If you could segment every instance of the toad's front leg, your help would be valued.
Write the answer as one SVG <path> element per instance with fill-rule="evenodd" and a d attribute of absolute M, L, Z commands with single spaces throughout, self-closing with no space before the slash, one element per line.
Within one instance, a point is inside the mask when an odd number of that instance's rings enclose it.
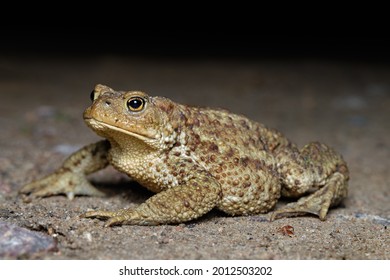
<path fill-rule="evenodd" d="M 29 194 L 40 197 L 49 196 L 59 194 L 66 194 L 70 199 L 77 195 L 84 195 L 101 196 L 104 194 L 99 191 L 88 182 L 86 175 L 90 174 L 104 168 L 108 165 L 107 155 L 110 147 L 109 141 L 104 140 L 84 147 L 70 156 L 63 164 L 60 168 L 53 173 L 41 179 L 32 182 L 22 187 L 22 189 L 18 192 L 25 194 Z"/>
<path fill-rule="evenodd" d="M 200 171 L 193 174 L 193 178 L 188 180 L 185 184 L 170 188 L 156 194 L 134 209 L 125 209 L 117 211 L 90 211 L 83 215 L 83 217 L 91 218 L 95 217 L 109 220 L 105 224 L 106 227 L 114 225 L 124 224 L 141 225 L 151 225 L 179 223 L 189 221 L 197 218 L 205 214 L 215 207 L 220 200 L 222 196 L 221 188 L 218 182 L 206 171 Z"/>

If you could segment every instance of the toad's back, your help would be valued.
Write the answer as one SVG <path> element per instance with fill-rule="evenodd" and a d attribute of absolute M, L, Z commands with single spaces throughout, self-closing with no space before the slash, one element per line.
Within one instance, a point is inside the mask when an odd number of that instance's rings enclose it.
<path fill-rule="evenodd" d="M 222 187 L 223 198 L 218 207 L 225 212 L 236 215 L 265 212 L 272 208 L 280 196 L 280 183 L 273 151 L 289 144 L 288 140 L 280 133 L 261 124 L 250 120 L 243 116 L 230 113 L 225 110 L 191 107 L 180 105 L 181 129 L 185 135 L 185 140 L 184 144 L 187 148 L 187 152 L 191 154 L 194 160 L 202 166 L 215 177 Z"/>

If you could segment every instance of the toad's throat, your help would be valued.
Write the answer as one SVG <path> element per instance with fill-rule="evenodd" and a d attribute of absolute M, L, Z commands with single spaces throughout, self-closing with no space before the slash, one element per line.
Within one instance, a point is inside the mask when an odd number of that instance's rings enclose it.
<path fill-rule="evenodd" d="M 122 133 L 145 141 L 148 140 L 152 140 L 158 138 L 156 134 L 148 132 L 149 131 L 143 130 L 139 130 L 139 128 L 137 132 L 134 132 L 127 130 L 121 128 L 98 120 L 94 118 L 86 117 L 84 117 L 84 120 L 89 127 L 97 133 L 103 136 L 103 137 L 107 137 L 107 130 Z"/>

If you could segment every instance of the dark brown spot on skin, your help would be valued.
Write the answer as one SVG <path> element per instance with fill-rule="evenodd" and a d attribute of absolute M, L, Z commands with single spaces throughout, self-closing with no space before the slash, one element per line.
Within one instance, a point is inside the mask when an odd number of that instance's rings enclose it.
<path fill-rule="evenodd" d="M 249 130 L 250 128 L 248 124 L 245 120 L 242 120 L 241 122 L 241 126 L 245 129 Z"/>
<path fill-rule="evenodd" d="M 201 143 L 200 138 L 201 137 L 197 134 L 193 134 L 191 139 L 192 139 L 193 142 L 195 146 L 197 146 Z"/>
<path fill-rule="evenodd" d="M 199 120 L 196 118 L 189 118 L 186 123 L 186 126 L 190 126 L 191 127 L 195 126 L 199 126 Z"/>
<path fill-rule="evenodd" d="M 213 152 L 218 152 L 219 149 L 217 145 L 213 143 L 212 143 L 209 148 L 210 151 Z"/>
<path fill-rule="evenodd" d="M 255 166 L 256 170 L 259 170 L 263 168 L 265 164 L 266 163 L 262 160 L 263 161 L 257 160 L 253 161 L 255 162 Z"/>
<path fill-rule="evenodd" d="M 181 154 L 181 152 L 177 151 L 178 152 L 174 152 L 175 157 L 176 156 L 180 156 Z"/>
<path fill-rule="evenodd" d="M 181 146 L 181 143 L 179 142 L 175 142 L 177 143 L 174 143 L 173 147 L 177 147 Z"/>
<path fill-rule="evenodd" d="M 234 154 L 234 152 L 232 148 L 231 147 L 227 153 L 226 152 L 226 157 L 231 158 Z"/>
<path fill-rule="evenodd" d="M 71 170 L 70 168 L 66 167 L 62 167 L 61 170 L 63 173 L 68 172 L 72 171 Z"/>
<path fill-rule="evenodd" d="M 210 160 L 211 162 L 215 162 L 216 158 L 216 156 L 214 154 L 210 156 Z"/>
<path fill-rule="evenodd" d="M 237 164 L 239 163 L 239 159 L 235 157 L 233 160 L 234 164 L 238 165 Z"/>
<path fill-rule="evenodd" d="M 299 186 L 301 183 L 297 178 L 294 182 L 296 186 Z"/>
<path fill-rule="evenodd" d="M 250 161 L 248 157 L 244 157 L 246 158 L 241 158 L 242 165 L 245 167 L 247 167 L 247 166 L 249 162 Z"/>
<path fill-rule="evenodd" d="M 165 112 L 167 113 L 171 113 L 174 108 L 174 105 L 173 104 L 169 102 L 170 103 L 166 102 L 162 102 L 164 103 L 160 103 L 159 102 L 158 107 L 161 109 Z"/>
<path fill-rule="evenodd" d="M 184 206 L 188 208 L 190 205 L 190 203 L 186 200 L 183 201 Z"/>

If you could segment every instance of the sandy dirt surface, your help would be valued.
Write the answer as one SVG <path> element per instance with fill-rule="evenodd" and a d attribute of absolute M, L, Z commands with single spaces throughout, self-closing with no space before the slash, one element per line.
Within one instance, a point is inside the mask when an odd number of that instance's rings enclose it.
<path fill-rule="evenodd" d="M 390 69 L 388 65 L 318 60 L 208 60 L 103 56 L 73 57 L 13 55 L 0 57 L 0 258 L 55 259 L 390 259 L 390 226 L 390 112 Z M 329 144 L 341 153 L 349 164 L 351 175 L 349 196 L 341 206 L 330 211 L 325 222 L 311 216 L 281 219 L 269 223 L 269 214 L 244 217 L 230 217 L 218 211 L 213 211 L 198 220 L 180 225 L 103 227 L 103 220 L 79 218 L 81 214 L 90 209 L 116 209 L 134 206 L 142 202 L 152 194 L 113 169 L 102 170 L 91 178 L 99 188 L 107 193 L 105 198 L 77 197 L 72 201 L 63 196 L 32 200 L 17 195 L 17 191 L 22 185 L 51 172 L 73 151 L 99 138 L 83 123 L 82 112 L 90 104 L 89 95 L 96 83 L 106 84 L 116 89 L 141 89 L 153 95 L 166 96 L 178 102 L 196 105 L 226 108 L 278 129 L 301 146 L 310 141 L 317 140 Z M 293 226 L 293 234 L 283 234 L 281 227 Z"/>

